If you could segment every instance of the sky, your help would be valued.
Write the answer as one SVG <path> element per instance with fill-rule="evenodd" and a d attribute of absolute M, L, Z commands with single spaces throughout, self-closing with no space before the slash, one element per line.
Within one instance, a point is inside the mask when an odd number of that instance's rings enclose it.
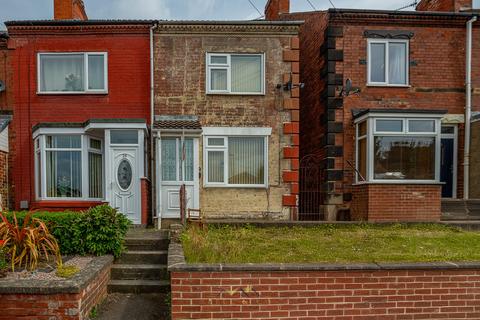
<path fill-rule="evenodd" d="M 256 19 L 261 16 L 247 0 L 84 0 L 87 13 L 90 19 L 161 19 L 184 20 L 247 20 Z M 0 21 L 16 20 L 49 19 L 53 18 L 53 0 L 0 0 Z M 331 0 L 336 8 L 390 9 L 396 9 L 414 1 L 412 0 Z M 291 0 L 291 12 L 314 10 L 307 0 Z M 333 6 L 327 0 L 309 0 L 317 10 L 326 9 Z M 267 0 L 251 0 L 262 13 Z M 0 23 L 0 30 L 5 26 Z"/>

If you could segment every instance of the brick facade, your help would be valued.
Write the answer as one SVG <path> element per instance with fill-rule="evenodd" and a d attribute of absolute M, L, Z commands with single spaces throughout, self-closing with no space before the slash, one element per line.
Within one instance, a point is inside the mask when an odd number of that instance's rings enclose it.
<path fill-rule="evenodd" d="M 417 11 L 441 11 L 446 12 L 463 11 L 468 10 L 472 8 L 472 0 L 421 0 L 418 4 L 416 8 Z"/>
<path fill-rule="evenodd" d="M 355 128 L 351 111 L 358 109 L 373 109 L 432 110 L 446 110 L 447 114 L 441 122 L 458 126 L 457 173 L 457 197 L 463 197 L 463 164 L 465 89 L 465 44 L 467 15 L 430 13 L 424 15 L 399 12 L 386 13 L 381 11 L 361 12 L 353 10 L 333 10 L 299 13 L 279 13 L 279 20 L 305 20 L 300 32 L 300 66 L 302 81 L 306 83 L 301 95 L 300 122 L 300 158 L 314 154 L 322 160 L 320 166 L 323 171 L 322 202 L 324 211 L 339 210 L 354 205 L 351 201 L 355 182 L 355 141 Z M 408 31 L 413 35 L 409 41 L 409 85 L 405 88 L 367 86 L 367 30 L 396 31 Z M 476 76 L 480 71 L 480 64 L 475 58 L 473 69 L 474 88 L 473 111 L 480 111 L 480 96 L 477 89 L 480 83 Z M 347 79 L 351 79 L 354 88 L 357 93 L 346 96 L 341 96 L 341 90 Z M 478 41 L 474 41 L 474 58 L 480 50 Z M 475 28 L 474 37 L 479 32 Z"/>
<path fill-rule="evenodd" d="M 51 122 L 84 122 L 90 119 L 107 119 L 112 118 L 145 119 L 150 122 L 150 93 L 148 89 L 150 81 L 149 40 L 150 22 L 114 24 L 84 24 L 80 21 L 69 24 L 50 22 L 46 25 L 35 25 L 31 26 L 7 24 L 10 38 L 9 45 L 13 75 L 13 83 L 19 84 L 14 91 L 14 117 L 11 125 L 10 139 L 12 166 L 11 174 L 12 202 L 14 209 L 20 209 L 20 201 L 28 201 L 30 208 L 47 208 L 53 205 L 60 209 L 60 203 L 35 203 L 34 184 L 34 158 L 32 132 L 32 127 L 38 123 Z M 37 94 L 37 52 L 108 52 L 108 94 L 45 95 Z M 63 208 L 85 209 L 92 204 L 85 201 L 80 202 L 62 201 Z"/>
<path fill-rule="evenodd" d="M 172 319 L 294 319 L 357 320 L 376 319 L 389 320 L 412 319 L 480 319 L 480 311 L 478 304 L 478 288 L 480 284 L 480 271 L 476 269 L 461 269 L 449 270 L 440 268 L 427 269 L 416 268 L 408 270 L 394 268 L 390 270 L 340 271 L 276 271 L 175 272 L 171 272 L 172 306 Z"/>
<path fill-rule="evenodd" d="M 353 186 L 353 196 L 351 208 L 351 216 L 353 220 L 376 222 L 393 222 L 416 221 L 420 222 L 431 221 L 440 221 L 441 213 L 441 185 L 385 184 L 362 184 Z"/>
<path fill-rule="evenodd" d="M 290 76 L 294 85 L 299 84 L 299 51 L 298 26 L 294 24 L 282 24 L 274 25 L 249 23 L 245 24 L 187 25 L 180 26 L 161 23 L 155 34 L 155 115 L 197 115 L 202 127 L 267 127 L 272 128 L 268 149 L 269 167 L 268 189 L 250 188 L 205 188 L 200 181 L 200 208 L 207 218 L 263 218 L 288 219 L 296 214 L 298 181 L 299 133 L 299 89 L 296 87 L 289 92 L 277 87 L 290 81 Z M 206 94 L 205 84 L 206 74 L 206 52 L 221 53 L 265 53 L 265 95 L 214 95 Z M 202 150 L 202 140 L 200 146 L 200 168 L 204 168 Z"/>
<path fill-rule="evenodd" d="M 0 315 L 0 320 L 12 320 L 21 319 L 38 320 L 51 319 L 74 320 L 84 320 L 88 319 L 92 308 L 101 302 L 107 295 L 107 286 L 110 279 L 110 264 L 104 268 L 78 293 L 42 294 L 0 294 L 0 308 L 2 311 Z"/>

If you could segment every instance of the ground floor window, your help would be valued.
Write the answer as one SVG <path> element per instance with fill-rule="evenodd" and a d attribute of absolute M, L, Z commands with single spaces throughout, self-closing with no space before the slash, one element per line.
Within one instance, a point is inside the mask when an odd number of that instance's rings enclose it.
<path fill-rule="evenodd" d="M 103 173 L 104 169 L 103 156 L 103 140 L 80 134 L 53 134 L 51 135 L 41 135 L 35 138 L 35 166 L 36 188 L 37 198 L 42 199 L 62 199 L 66 198 L 77 199 L 99 199 L 103 198 Z"/>
<path fill-rule="evenodd" d="M 393 116 L 366 117 L 356 122 L 356 164 L 357 182 L 364 182 L 373 181 L 377 182 L 398 181 L 439 182 L 439 158 L 441 125 L 440 118 L 402 118 Z"/>
<path fill-rule="evenodd" d="M 242 187 L 265 187 L 268 182 L 267 170 L 268 166 L 268 136 L 246 135 L 242 135 L 240 131 L 238 135 L 206 135 L 204 141 L 204 148 L 205 186 L 212 186 Z"/>

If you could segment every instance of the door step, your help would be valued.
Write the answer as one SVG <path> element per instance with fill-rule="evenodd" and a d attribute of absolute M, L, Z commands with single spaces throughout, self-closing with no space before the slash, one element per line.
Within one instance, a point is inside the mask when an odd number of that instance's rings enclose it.
<path fill-rule="evenodd" d="M 113 264 L 111 271 L 111 280 L 135 280 L 139 279 L 146 280 L 168 280 L 168 274 L 166 265 L 152 264 Z"/>
<path fill-rule="evenodd" d="M 115 292 L 116 293 L 168 293 L 170 290 L 170 282 L 167 280 L 110 280 L 108 287 L 108 292 L 111 293 Z"/>

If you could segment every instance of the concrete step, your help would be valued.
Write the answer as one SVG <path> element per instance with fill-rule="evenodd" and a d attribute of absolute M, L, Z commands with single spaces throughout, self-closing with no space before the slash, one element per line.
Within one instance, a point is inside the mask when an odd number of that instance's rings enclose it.
<path fill-rule="evenodd" d="M 152 264 L 113 264 L 111 271 L 111 279 L 114 280 L 167 280 L 169 279 L 166 265 Z"/>
<path fill-rule="evenodd" d="M 116 260 L 116 264 L 166 264 L 167 260 L 168 250 L 158 250 L 156 251 L 128 251 L 123 253 L 121 257 Z"/>
<path fill-rule="evenodd" d="M 170 290 L 170 282 L 167 280 L 111 280 L 108 285 L 108 292 L 111 293 L 168 293 Z"/>
<path fill-rule="evenodd" d="M 128 251 L 150 251 L 167 250 L 170 240 L 167 238 L 156 239 L 134 238 L 126 238 L 125 245 Z"/>

